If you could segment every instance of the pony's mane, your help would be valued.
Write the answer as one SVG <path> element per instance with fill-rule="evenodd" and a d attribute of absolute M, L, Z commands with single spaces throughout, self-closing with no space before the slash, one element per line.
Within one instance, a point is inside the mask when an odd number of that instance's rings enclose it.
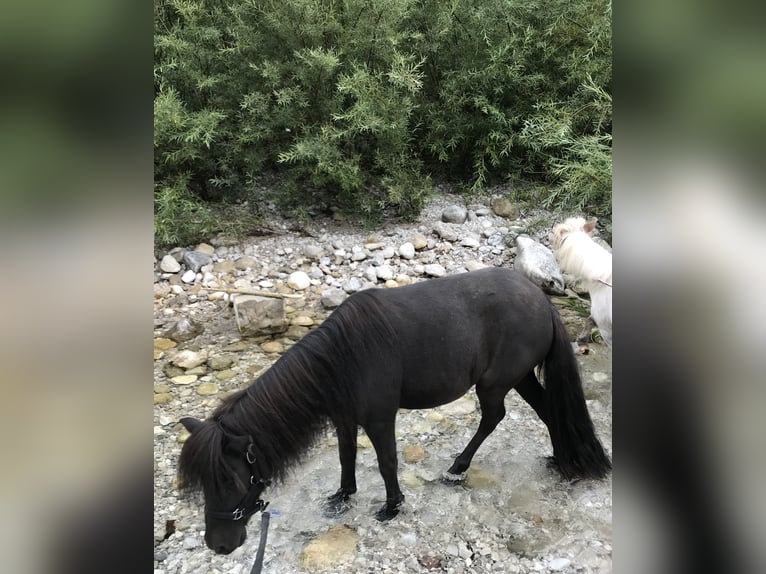
<path fill-rule="evenodd" d="M 282 481 L 291 467 L 300 461 L 332 419 L 338 424 L 353 420 L 356 407 L 356 384 L 364 367 L 389 349 L 396 335 L 377 297 L 370 290 L 356 293 L 335 310 L 323 323 L 300 340 L 249 386 L 227 397 L 204 423 L 189 436 L 182 449 L 178 467 L 180 488 L 187 491 L 206 490 L 219 491 L 224 484 L 236 478 L 224 450 L 228 436 L 251 436 L 255 444 L 256 466 L 261 477 Z M 237 485 L 243 491 L 246 485 Z"/>

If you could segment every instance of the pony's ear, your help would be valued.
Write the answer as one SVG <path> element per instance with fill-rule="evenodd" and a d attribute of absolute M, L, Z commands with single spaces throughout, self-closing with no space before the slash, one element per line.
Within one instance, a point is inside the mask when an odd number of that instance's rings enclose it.
<path fill-rule="evenodd" d="M 192 417 L 183 417 L 179 422 L 191 433 L 192 433 L 203 425 L 203 421 Z"/>
<path fill-rule="evenodd" d="M 584 224 L 583 229 L 586 233 L 590 234 L 595 230 L 598 220 L 595 218 L 589 221 L 588 221 Z"/>

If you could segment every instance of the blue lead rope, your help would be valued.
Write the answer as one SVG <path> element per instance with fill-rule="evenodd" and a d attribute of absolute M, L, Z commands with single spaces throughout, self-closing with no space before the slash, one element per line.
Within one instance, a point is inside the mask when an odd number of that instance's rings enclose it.
<path fill-rule="evenodd" d="M 264 511 L 261 518 L 260 537 L 259 546 L 256 555 L 255 561 L 252 567 L 250 574 L 260 574 L 261 572 L 263 561 L 270 517 L 270 512 Z"/>

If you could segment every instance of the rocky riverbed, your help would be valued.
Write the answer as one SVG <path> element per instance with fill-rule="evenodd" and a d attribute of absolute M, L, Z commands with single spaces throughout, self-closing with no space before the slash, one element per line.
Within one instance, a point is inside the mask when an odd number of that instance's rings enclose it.
<path fill-rule="evenodd" d="M 460 198 L 444 195 L 430 201 L 417 222 L 390 224 L 368 231 L 331 218 L 299 227 L 275 217 L 274 234 L 235 242 L 218 237 L 193 249 L 177 249 L 155 255 L 155 574 L 249 573 L 258 543 L 259 517 L 252 518 L 246 543 L 228 556 L 216 555 L 204 546 L 204 520 L 200 501 L 179 498 L 175 485 L 176 460 L 187 433 L 177 421 L 187 415 L 206 417 L 225 395 L 248 385 L 294 343 L 322 321 L 345 296 L 363 288 L 391 288 L 447 274 L 471 271 L 484 265 L 514 267 L 514 237 L 522 232 L 545 243 L 554 219 L 548 213 L 522 213 L 514 205 L 477 197 L 467 205 Z M 446 486 L 439 479 L 476 430 L 480 416 L 474 392 L 452 403 L 429 411 L 401 411 L 397 420 L 400 480 L 407 499 L 399 516 L 387 523 L 377 523 L 372 514 L 383 503 L 384 491 L 374 452 L 367 437 L 360 432 L 357 477 L 359 489 L 347 514 L 335 519 L 322 514 L 322 500 L 339 486 L 339 467 L 335 436 L 329 431 L 288 479 L 266 491 L 271 519 L 263 571 L 269 573 L 328 572 L 611 572 L 611 479 L 568 484 L 544 464 L 552 451 L 545 427 L 514 391 L 506 399 L 507 415 L 477 453 L 464 485 Z M 254 289 L 297 296 L 285 299 L 286 330 L 276 335 L 242 337 L 231 302 L 234 292 Z M 587 353 L 579 355 L 590 413 L 607 451 L 611 453 L 611 349 L 594 342 Z M 555 298 L 573 339 L 584 323 L 571 299 Z"/>

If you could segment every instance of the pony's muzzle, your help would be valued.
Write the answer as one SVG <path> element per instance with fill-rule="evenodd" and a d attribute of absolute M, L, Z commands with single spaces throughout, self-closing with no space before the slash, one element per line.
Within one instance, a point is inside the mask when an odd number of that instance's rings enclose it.
<path fill-rule="evenodd" d="M 247 536 L 246 531 L 243 527 L 238 536 L 236 535 L 223 537 L 221 536 L 209 536 L 206 531 L 205 538 L 207 546 L 217 554 L 221 554 L 225 555 L 229 554 L 244 543 Z"/>

